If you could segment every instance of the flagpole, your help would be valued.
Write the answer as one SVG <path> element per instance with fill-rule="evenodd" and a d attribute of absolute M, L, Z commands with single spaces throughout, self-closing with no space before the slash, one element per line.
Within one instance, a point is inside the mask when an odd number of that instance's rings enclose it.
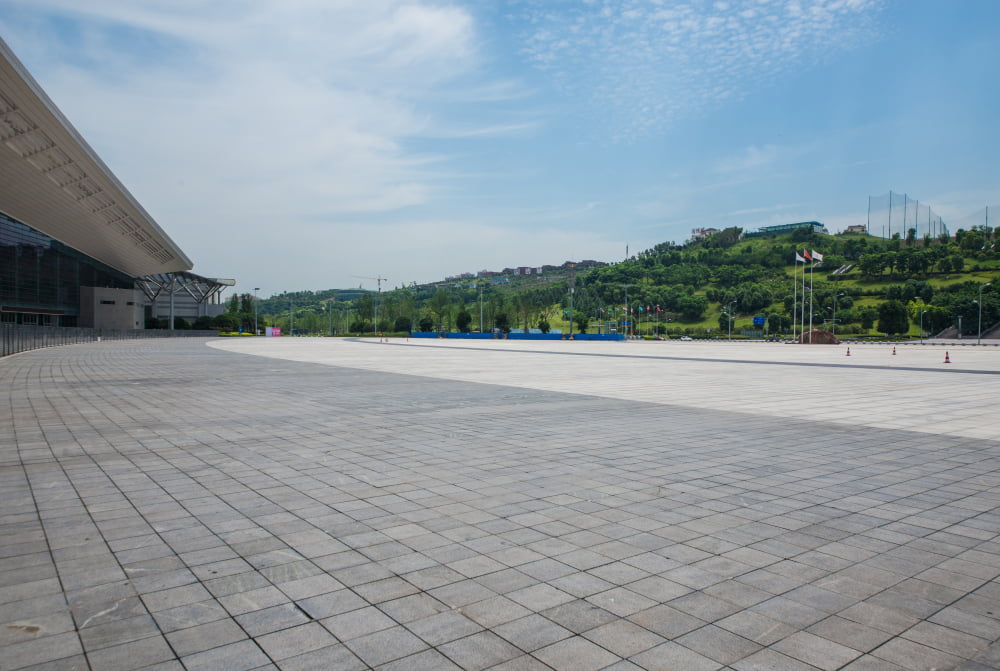
<path fill-rule="evenodd" d="M 815 263 L 810 266 L 810 308 L 809 331 L 808 340 L 811 345 L 812 332 L 813 324 L 813 270 Z"/>
<path fill-rule="evenodd" d="M 798 255 L 796 251 L 796 258 L 794 262 L 795 263 L 793 275 L 793 286 L 794 290 L 793 307 L 792 311 L 793 315 L 793 334 L 796 330 L 797 314 L 797 295 L 798 279 L 797 275 L 798 263 Z"/>
<path fill-rule="evenodd" d="M 803 300 L 802 304 L 800 308 L 800 329 L 805 330 L 805 261 L 803 262 L 802 283 L 803 290 L 802 292 L 803 296 Z"/>

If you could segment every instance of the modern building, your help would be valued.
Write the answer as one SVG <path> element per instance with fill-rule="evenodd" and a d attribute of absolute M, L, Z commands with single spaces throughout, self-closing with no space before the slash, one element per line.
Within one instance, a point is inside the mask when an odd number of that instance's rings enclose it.
<path fill-rule="evenodd" d="M 9 323 L 112 328 L 143 328 L 146 317 L 174 315 L 189 318 L 222 311 L 219 298 L 222 288 L 235 285 L 235 281 L 204 278 L 189 272 L 194 265 L 112 173 L 31 76 L 5 43 L 0 39 L 0 321 Z"/>
<path fill-rule="evenodd" d="M 786 233 L 802 229 L 806 229 L 813 233 L 822 234 L 828 234 L 828 231 L 822 223 L 814 221 L 802 222 L 759 227 L 757 232 L 750 235 L 765 235 Z"/>

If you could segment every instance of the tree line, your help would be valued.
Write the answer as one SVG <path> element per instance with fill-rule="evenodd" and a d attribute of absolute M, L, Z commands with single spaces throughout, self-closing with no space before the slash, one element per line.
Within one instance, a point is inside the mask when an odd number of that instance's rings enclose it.
<path fill-rule="evenodd" d="M 549 330 L 555 324 L 581 332 L 611 324 L 621 328 L 624 322 L 645 334 L 699 332 L 738 325 L 746 328 L 753 317 L 763 317 L 769 333 L 786 333 L 802 319 L 847 334 L 879 333 L 900 334 L 922 322 L 923 330 L 934 333 L 959 323 L 966 334 L 976 333 L 980 308 L 986 324 L 1000 320 L 1000 293 L 994 285 L 982 288 L 997 272 L 1000 261 L 993 245 L 993 230 L 986 227 L 918 239 L 913 231 L 887 240 L 861 234 L 819 235 L 807 229 L 764 237 L 743 238 L 741 230 L 732 226 L 708 238 L 679 244 L 664 242 L 615 264 L 507 285 L 472 279 L 430 285 L 403 287 L 381 292 L 336 290 L 286 293 L 257 301 L 258 319 L 298 333 L 331 334 L 530 329 Z M 245 294 L 230 297 L 225 323 L 253 328 L 253 297 Z M 805 249 L 823 254 L 823 264 L 812 268 L 810 295 L 802 293 L 802 266 L 794 260 Z"/>

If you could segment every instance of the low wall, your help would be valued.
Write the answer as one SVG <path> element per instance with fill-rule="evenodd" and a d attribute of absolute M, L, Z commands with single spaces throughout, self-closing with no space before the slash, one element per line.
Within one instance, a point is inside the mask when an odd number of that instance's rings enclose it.
<path fill-rule="evenodd" d="M 0 325 L 0 357 L 30 350 L 63 345 L 103 341 L 161 338 L 192 337 L 218 337 L 217 331 L 139 329 L 114 329 L 20 325 L 5 323 Z"/>

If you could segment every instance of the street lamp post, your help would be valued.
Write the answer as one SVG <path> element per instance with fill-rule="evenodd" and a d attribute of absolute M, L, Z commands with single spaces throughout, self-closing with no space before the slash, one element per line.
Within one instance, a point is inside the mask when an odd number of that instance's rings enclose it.
<path fill-rule="evenodd" d="M 835 337 L 836 331 L 836 325 L 837 321 L 836 317 L 837 307 L 837 299 L 845 295 L 844 293 L 839 293 L 834 296 L 833 317 L 833 327 L 832 332 Z"/>
<path fill-rule="evenodd" d="M 733 321 L 733 315 L 732 306 L 735 305 L 736 301 L 731 301 L 728 305 L 729 326 L 728 339 L 731 342 L 732 325 Z"/>
<path fill-rule="evenodd" d="M 922 310 L 920 313 L 920 336 L 921 344 L 923 344 L 924 338 L 923 320 L 923 316 L 927 310 Z"/>
<path fill-rule="evenodd" d="M 258 322 L 258 315 L 257 296 L 257 292 L 261 289 L 258 287 L 254 287 L 254 325 L 255 323 L 254 336 L 259 335 Z"/>
<path fill-rule="evenodd" d="M 620 286 L 624 289 L 624 293 L 625 303 L 624 307 L 625 315 L 623 322 L 623 326 L 626 322 L 630 327 L 626 330 L 626 337 L 631 336 L 631 321 L 627 294 L 627 290 L 629 286 L 635 286 L 632 284 L 621 284 Z"/>
<path fill-rule="evenodd" d="M 982 295 L 983 289 L 991 284 L 988 282 L 980 286 L 979 290 L 978 311 L 978 328 L 977 345 L 981 344 L 982 322 Z"/>
<path fill-rule="evenodd" d="M 573 337 L 573 328 L 574 324 L 573 319 L 573 301 L 575 290 L 575 273 L 574 269 L 576 264 L 569 264 L 570 272 L 570 276 L 568 281 L 569 287 L 569 336 L 571 340 Z"/>

